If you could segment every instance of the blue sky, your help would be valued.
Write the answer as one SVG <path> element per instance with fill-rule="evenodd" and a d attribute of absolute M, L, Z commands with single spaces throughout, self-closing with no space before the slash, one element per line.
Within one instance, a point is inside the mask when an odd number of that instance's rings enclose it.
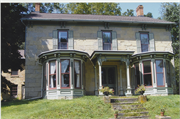
<path fill-rule="evenodd" d="M 153 16 L 154 19 L 155 17 L 155 19 L 161 16 L 160 9 L 161 11 L 161 3 L 159 2 L 149 3 L 145 2 L 147 3 L 138 2 L 134 3 L 120 3 L 120 6 L 122 10 L 121 11 L 122 14 L 124 12 L 128 10 L 126 9 L 133 9 L 134 10 L 134 14 L 136 17 L 136 9 L 138 6 L 139 5 L 143 5 L 144 9 L 142 10 L 144 10 L 144 14 L 148 14 L 146 13 L 151 12 Z"/>

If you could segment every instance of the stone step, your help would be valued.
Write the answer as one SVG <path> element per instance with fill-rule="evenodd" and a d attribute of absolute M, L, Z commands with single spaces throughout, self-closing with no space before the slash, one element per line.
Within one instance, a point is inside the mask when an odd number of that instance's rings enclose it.
<path fill-rule="evenodd" d="M 125 105 L 130 104 L 134 104 L 132 105 L 137 104 L 141 104 L 138 102 L 120 102 L 116 103 L 110 103 L 113 105 L 124 105 L 127 104 Z"/>
<path fill-rule="evenodd" d="M 131 112 L 127 113 L 118 113 L 118 116 L 127 116 L 125 117 L 132 116 L 147 116 L 148 112 Z"/>
<path fill-rule="evenodd" d="M 111 103 L 125 102 L 137 102 L 138 100 L 138 98 L 114 98 L 116 99 L 111 99 Z"/>
<path fill-rule="evenodd" d="M 116 105 L 112 104 L 112 108 L 126 109 L 130 108 L 128 109 L 135 108 L 142 108 L 144 106 L 142 104 L 138 104 L 128 105 L 123 104 L 125 105 Z"/>
<path fill-rule="evenodd" d="M 149 116 L 129 116 L 127 117 L 119 117 L 116 119 L 149 119 Z"/>
<path fill-rule="evenodd" d="M 138 110 L 136 111 L 141 110 L 146 110 L 146 108 L 134 108 L 126 109 L 118 108 L 114 108 L 114 110 L 124 111 L 128 110 L 133 111 L 131 112 Z"/>

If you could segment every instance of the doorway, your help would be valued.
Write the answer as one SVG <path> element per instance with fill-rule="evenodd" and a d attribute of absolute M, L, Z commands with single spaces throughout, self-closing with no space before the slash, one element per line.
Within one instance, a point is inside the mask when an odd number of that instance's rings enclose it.
<path fill-rule="evenodd" d="M 110 89 L 114 89 L 114 94 L 116 94 L 116 67 L 114 66 L 103 66 L 102 69 L 102 83 L 103 87 L 104 87 L 108 86 Z"/>

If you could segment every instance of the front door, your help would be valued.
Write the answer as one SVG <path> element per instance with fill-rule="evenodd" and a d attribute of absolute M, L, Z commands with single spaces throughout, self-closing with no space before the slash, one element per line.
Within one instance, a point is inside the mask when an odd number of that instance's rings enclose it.
<path fill-rule="evenodd" d="M 105 66 L 103 67 L 102 68 L 102 83 L 103 87 L 104 87 L 108 86 L 110 89 L 114 89 L 114 94 L 116 94 L 115 89 L 116 91 L 116 84 L 115 86 L 116 82 L 116 78 L 115 71 L 116 73 L 115 67 Z"/>

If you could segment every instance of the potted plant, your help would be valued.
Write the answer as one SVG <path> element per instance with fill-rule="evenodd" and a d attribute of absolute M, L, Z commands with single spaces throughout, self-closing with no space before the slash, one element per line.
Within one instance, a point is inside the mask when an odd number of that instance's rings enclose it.
<path fill-rule="evenodd" d="M 114 113 L 114 118 L 117 119 L 118 115 L 118 110 L 115 110 Z"/>
<path fill-rule="evenodd" d="M 161 116 L 164 116 L 165 110 L 166 109 L 161 109 Z"/>
<path fill-rule="evenodd" d="M 114 90 L 109 88 L 110 87 L 103 87 L 102 85 L 102 89 L 99 89 L 100 92 L 104 92 L 102 93 L 107 96 L 110 94 L 113 94 Z"/>
<path fill-rule="evenodd" d="M 144 94 L 145 90 L 145 86 L 143 85 L 139 86 L 139 84 L 135 91 L 135 94 L 140 93 L 142 96 Z"/>

